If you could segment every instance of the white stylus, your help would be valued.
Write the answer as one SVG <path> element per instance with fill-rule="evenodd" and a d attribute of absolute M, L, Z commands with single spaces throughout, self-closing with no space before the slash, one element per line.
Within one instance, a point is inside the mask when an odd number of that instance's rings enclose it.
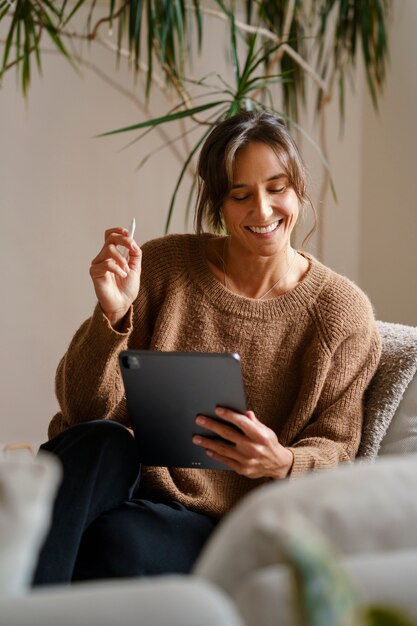
<path fill-rule="evenodd" d="M 129 227 L 128 238 L 133 238 L 135 231 L 136 225 L 135 218 L 133 218 Z M 128 249 L 123 246 L 118 246 L 119 250 L 123 257 L 127 259 L 129 255 Z"/>

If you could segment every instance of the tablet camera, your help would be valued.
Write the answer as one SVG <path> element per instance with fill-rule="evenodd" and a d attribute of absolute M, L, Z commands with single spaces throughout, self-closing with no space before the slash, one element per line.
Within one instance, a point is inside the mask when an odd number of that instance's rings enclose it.
<path fill-rule="evenodd" d="M 140 360 L 138 356 L 134 355 L 126 355 L 122 357 L 122 361 L 123 365 L 126 369 L 139 369 L 140 367 Z"/>

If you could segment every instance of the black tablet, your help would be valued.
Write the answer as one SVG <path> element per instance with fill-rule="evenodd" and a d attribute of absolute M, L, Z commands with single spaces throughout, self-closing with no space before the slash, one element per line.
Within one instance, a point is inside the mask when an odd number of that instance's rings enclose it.
<path fill-rule="evenodd" d="M 195 425 L 195 418 L 199 414 L 219 419 L 214 412 L 217 405 L 245 413 L 246 409 L 245 396 L 239 358 L 238 354 L 224 353 L 167 352 L 126 350 L 120 353 L 119 359 L 125 390 L 128 411 L 139 450 L 140 462 L 148 466 L 225 469 L 229 468 L 207 456 L 203 448 L 192 443 L 193 434 L 203 434 L 207 436 L 215 436 L 212 432 Z"/>

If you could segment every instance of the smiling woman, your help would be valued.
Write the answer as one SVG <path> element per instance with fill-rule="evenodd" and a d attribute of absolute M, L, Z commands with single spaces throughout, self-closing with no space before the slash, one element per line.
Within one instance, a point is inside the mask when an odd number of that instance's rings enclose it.
<path fill-rule="evenodd" d="M 265 113 L 255 116 L 243 113 L 227 121 L 213 131 L 202 150 L 199 162 L 200 185 L 198 206 L 196 215 L 197 231 L 202 232 L 204 223 L 215 228 L 221 227 L 227 231 L 228 237 L 225 241 L 212 240 L 208 246 L 209 261 L 212 270 L 218 277 L 222 272 L 225 285 L 236 293 L 257 299 L 271 298 L 294 288 L 301 280 L 308 268 L 308 261 L 291 248 L 291 235 L 299 216 L 300 209 L 308 200 L 305 168 L 294 141 L 282 121 L 274 116 Z"/>
<path fill-rule="evenodd" d="M 249 297 L 261 299 L 284 293 L 299 283 L 308 268 L 308 261 L 291 248 L 291 235 L 299 215 L 299 201 L 295 191 L 275 152 L 265 144 L 252 142 L 240 149 L 236 157 L 231 190 L 223 204 L 222 219 L 229 235 L 224 246 L 223 270 L 227 263 L 229 288 Z"/>
<path fill-rule="evenodd" d="M 61 410 L 49 424 L 50 441 L 41 447 L 58 455 L 64 467 L 64 479 L 56 504 L 53 524 L 39 561 L 35 582 L 39 584 L 78 579 L 188 572 L 216 524 L 245 494 L 267 481 L 294 478 L 313 469 L 325 469 L 355 459 L 361 437 L 364 392 L 379 362 L 380 342 L 370 301 L 358 287 L 304 252 L 294 249 L 290 239 L 301 209 L 308 199 L 304 166 L 294 142 L 282 122 L 268 113 L 245 112 L 220 122 L 208 137 L 199 158 L 199 196 L 196 217 L 197 235 L 172 235 L 148 242 L 140 249 L 127 230 L 117 226 L 106 231 L 104 245 L 89 267 L 98 303 L 92 316 L 79 328 L 58 368 L 55 385 Z M 221 437 L 198 435 L 192 442 L 232 471 L 169 467 L 139 467 L 135 443 L 128 428 L 130 424 L 118 362 L 120 352 L 129 348 L 181 352 L 232 352 L 240 355 L 248 411 L 242 413 L 218 405 L 218 421 L 199 414 L 195 421 Z M 227 236 L 204 231 L 205 225 L 213 232 L 224 226 Z M 120 245 L 128 250 L 127 258 L 120 250 Z"/>

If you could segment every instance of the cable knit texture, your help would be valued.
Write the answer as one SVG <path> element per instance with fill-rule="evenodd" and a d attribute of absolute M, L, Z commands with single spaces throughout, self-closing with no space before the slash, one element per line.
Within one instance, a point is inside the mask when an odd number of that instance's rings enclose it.
<path fill-rule="evenodd" d="M 301 284 L 285 294 L 275 298 L 260 301 L 237 295 L 226 289 L 208 269 L 205 254 L 207 242 L 212 235 L 172 235 L 149 242 L 143 246 L 143 265 L 140 292 L 127 318 L 122 332 L 113 330 L 98 305 L 91 317 L 78 330 L 58 368 L 56 380 L 56 390 L 61 410 L 51 421 L 49 431 L 50 438 L 69 426 L 91 419 L 113 419 L 129 426 L 123 386 L 118 364 L 119 351 L 129 348 L 168 351 L 235 352 L 240 354 L 248 409 L 252 409 L 260 420 L 275 431 L 281 443 L 294 451 L 294 463 L 289 477 L 296 477 L 310 470 L 325 468 L 354 459 L 359 446 L 363 417 L 364 392 L 378 364 L 380 353 L 380 340 L 369 300 L 359 288 L 346 278 L 335 273 L 307 254 L 309 269 Z M 228 471 L 148 467 L 143 469 L 142 484 L 153 499 L 174 499 L 193 509 L 219 518 L 250 490 L 266 481 L 249 479 Z"/>

